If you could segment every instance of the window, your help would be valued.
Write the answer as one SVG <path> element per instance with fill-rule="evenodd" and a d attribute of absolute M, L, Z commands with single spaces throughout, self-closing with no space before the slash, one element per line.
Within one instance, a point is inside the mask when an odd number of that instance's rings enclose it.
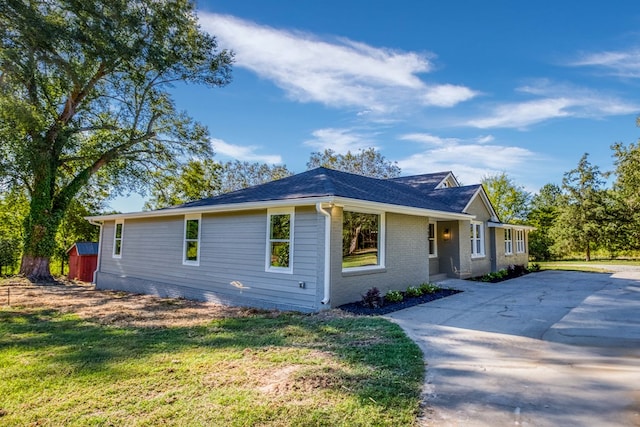
<path fill-rule="evenodd" d="M 271 209 L 268 211 L 267 238 L 267 252 L 266 267 L 267 271 L 274 271 L 292 273 L 292 259 L 293 231 L 294 213 L 293 209 Z"/>
<path fill-rule="evenodd" d="M 436 224 L 434 223 L 429 223 L 429 227 L 428 231 L 429 235 L 428 237 L 429 249 L 429 257 L 434 258 L 432 257 L 437 257 L 437 231 Z"/>
<path fill-rule="evenodd" d="M 472 257 L 481 257 L 485 256 L 484 231 L 483 222 L 478 222 L 472 221 L 470 227 L 471 253 Z"/>
<path fill-rule="evenodd" d="M 116 220 L 114 232 L 113 255 L 114 258 L 121 258 L 122 254 L 122 250 L 123 230 L 124 225 L 123 220 Z"/>
<path fill-rule="evenodd" d="M 509 255 L 513 254 L 512 229 L 508 228 L 505 228 L 504 231 L 505 255 Z"/>
<path fill-rule="evenodd" d="M 384 261 L 383 239 L 384 231 L 384 214 L 343 211 L 343 258 L 342 265 L 343 269 L 365 269 L 375 267 L 384 267 Z"/>
<path fill-rule="evenodd" d="M 199 240 L 200 242 L 201 216 L 198 214 L 194 215 L 189 215 L 185 216 L 184 227 L 183 263 L 185 265 L 199 265 L 200 255 L 200 249 Z"/>
<path fill-rule="evenodd" d="M 520 229 L 519 229 L 515 231 L 516 237 L 516 252 L 519 253 L 525 253 L 525 234 L 524 230 Z"/>

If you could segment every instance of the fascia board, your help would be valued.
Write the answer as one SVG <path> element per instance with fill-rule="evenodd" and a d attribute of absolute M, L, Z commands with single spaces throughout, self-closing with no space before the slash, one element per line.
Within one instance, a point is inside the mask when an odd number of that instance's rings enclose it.
<path fill-rule="evenodd" d="M 119 219 L 136 219 L 175 216 L 199 213 L 204 214 L 222 212 L 232 212 L 280 207 L 302 206 L 313 205 L 317 203 L 344 205 L 387 212 L 430 217 L 441 219 L 464 220 L 475 219 L 474 215 L 463 213 L 456 213 L 405 206 L 332 196 L 319 197 L 266 201 L 208 206 L 201 206 L 185 208 L 167 209 L 152 211 L 148 211 L 85 217 L 89 222 L 101 222 Z"/>

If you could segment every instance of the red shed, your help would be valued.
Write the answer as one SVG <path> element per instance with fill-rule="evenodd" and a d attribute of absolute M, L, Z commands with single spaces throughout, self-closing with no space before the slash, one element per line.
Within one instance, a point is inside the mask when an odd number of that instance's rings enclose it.
<path fill-rule="evenodd" d="M 87 282 L 93 282 L 93 274 L 97 267 L 98 251 L 98 243 L 94 242 L 77 242 L 70 249 L 66 250 L 69 255 L 69 268 L 68 279 L 76 279 Z"/>

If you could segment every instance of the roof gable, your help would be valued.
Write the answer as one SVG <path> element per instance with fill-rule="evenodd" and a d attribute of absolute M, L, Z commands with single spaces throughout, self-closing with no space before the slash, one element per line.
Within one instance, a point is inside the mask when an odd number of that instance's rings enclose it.
<path fill-rule="evenodd" d="M 405 184 L 421 191 L 426 191 L 449 187 L 449 185 L 444 183 L 454 183 L 456 187 L 460 185 L 459 184 L 451 171 L 441 172 L 401 177 L 390 179 L 392 181 Z"/>

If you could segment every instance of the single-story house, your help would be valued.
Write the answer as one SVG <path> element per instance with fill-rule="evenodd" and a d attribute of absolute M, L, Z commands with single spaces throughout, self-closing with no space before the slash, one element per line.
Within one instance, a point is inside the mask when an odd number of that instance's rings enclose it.
<path fill-rule="evenodd" d="M 93 278 L 97 288 L 119 290 L 221 302 L 226 304 L 314 312 L 359 300 L 366 291 L 375 286 L 383 292 L 450 277 L 465 278 L 481 275 L 504 267 L 528 262 L 528 232 L 531 227 L 501 223 L 481 185 L 461 186 L 451 172 L 446 172 L 389 179 L 379 179 L 322 168 L 318 168 L 279 180 L 218 196 L 159 210 L 88 217 L 88 221 L 101 226 L 98 267 Z"/>

